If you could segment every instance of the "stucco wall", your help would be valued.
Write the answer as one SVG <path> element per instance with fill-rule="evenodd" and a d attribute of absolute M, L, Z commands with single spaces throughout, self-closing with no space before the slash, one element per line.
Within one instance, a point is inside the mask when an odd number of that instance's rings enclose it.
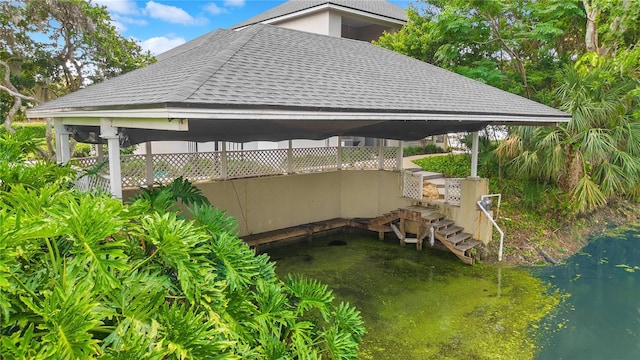
<path fill-rule="evenodd" d="M 333 36 L 340 37 L 341 35 L 341 20 L 340 16 L 331 12 L 327 9 L 273 23 L 273 25 L 285 28 Z"/>
<path fill-rule="evenodd" d="M 337 218 L 374 217 L 398 208 L 410 205 L 410 201 L 401 196 L 401 176 L 400 172 L 365 170 L 351 170 L 243 179 L 196 184 L 215 206 L 225 210 L 238 221 L 238 229 L 241 236 L 269 231 L 314 222 Z M 125 191 L 125 198 L 131 196 L 135 191 Z"/>

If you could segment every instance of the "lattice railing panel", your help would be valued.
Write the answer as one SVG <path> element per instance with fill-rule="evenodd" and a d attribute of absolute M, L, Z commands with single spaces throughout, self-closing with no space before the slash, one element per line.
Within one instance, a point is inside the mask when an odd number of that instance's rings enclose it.
<path fill-rule="evenodd" d="M 87 174 L 76 180 L 75 187 L 81 191 L 88 192 L 92 192 L 97 191 L 105 193 L 111 193 L 110 180 L 108 176 L 99 174 Z"/>
<path fill-rule="evenodd" d="M 357 147 L 342 147 L 342 167 L 349 169 L 378 169 L 379 165 L 378 161 L 379 147 L 366 147 L 361 146 Z"/>
<path fill-rule="evenodd" d="M 292 149 L 292 168 L 293 172 L 320 171 L 338 169 L 337 158 L 337 153 L 338 149 L 334 147 L 324 147 L 322 148 L 296 148 Z"/>
<path fill-rule="evenodd" d="M 409 198 L 413 199 L 422 200 L 423 196 L 423 175 L 414 173 L 409 171 L 405 171 L 403 178 L 403 196 Z"/>
<path fill-rule="evenodd" d="M 154 182 L 161 183 L 168 183 L 181 176 L 191 181 L 198 181 L 215 179 L 221 177 L 221 173 L 220 154 L 215 152 L 204 152 L 202 153 L 159 154 L 153 156 L 153 162 Z"/>
<path fill-rule="evenodd" d="M 121 160 L 121 168 L 123 183 L 123 187 L 135 187 L 146 186 L 151 176 L 151 182 L 166 184 L 181 176 L 191 181 L 202 181 L 227 178 L 241 178 L 283 174 L 290 172 L 304 172 L 333 170 L 338 168 L 338 147 L 322 147 L 318 148 L 297 148 L 291 149 L 291 160 L 287 149 L 248 151 L 227 151 L 226 176 L 223 172 L 223 165 L 222 152 L 215 152 L 164 154 L 152 154 L 152 169 L 147 169 L 147 155 L 122 155 Z M 380 148 L 376 146 L 370 147 L 341 147 L 342 168 L 349 169 L 378 169 L 380 165 Z M 382 151 L 384 169 L 394 169 L 398 168 L 397 159 L 399 149 L 386 147 Z M 97 162 L 97 157 L 72 159 L 75 165 L 84 168 L 94 166 Z M 108 166 L 101 171 L 108 174 Z"/>
<path fill-rule="evenodd" d="M 384 165 L 384 169 L 398 169 L 399 167 L 398 160 L 398 156 L 399 148 L 397 147 L 384 147 L 383 150 Z"/>
<path fill-rule="evenodd" d="M 122 183 L 123 187 L 138 187 L 146 185 L 147 182 L 146 177 L 146 155 L 121 155 L 121 169 Z"/>
<path fill-rule="evenodd" d="M 98 158 L 96 157 L 85 157 L 83 158 L 73 158 L 70 160 L 70 164 L 76 166 L 83 168 L 88 168 L 97 164 L 98 162 Z M 103 159 L 104 162 L 107 159 Z"/>
<path fill-rule="evenodd" d="M 462 178 L 445 178 L 445 202 L 450 203 L 448 204 L 459 206 L 461 202 L 461 188 Z"/>
<path fill-rule="evenodd" d="M 227 178 L 240 178 L 282 174 L 287 172 L 287 149 L 277 149 L 279 150 L 257 151 L 235 151 L 227 152 Z"/>

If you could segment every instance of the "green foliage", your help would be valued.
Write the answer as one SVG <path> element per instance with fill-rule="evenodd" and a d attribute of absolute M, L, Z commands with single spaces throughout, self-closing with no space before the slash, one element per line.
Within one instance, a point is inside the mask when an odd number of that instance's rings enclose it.
<path fill-rule="evenodd" d="M 13 124 L 14 129 L 18 132 L 27 133 L 26 137 L 27 136 L 34 139 L 44 139 L 46 134 L 46 123 L 38 122 L 18 122 Z M 3 126 L 0 130 L 0 133 L 7 131 Z"/>
<path fill-rule="evenodd" d="M 450 155 L 427 157 L 414 161 L 418 166 L 427 171 L 442 173 L 446 177 L 451 177 L 462 178 L 470 175 L 471 163 L 469 154 L 448 154 Z"/>
<path fill-rule="evenodd" d="M 180 203 L 187 205 L 210 205 L 209 200 L 202 194 L 201 190 L 181 176 L 168 185 L 162 185 L 146 188 L 140 188 L 141 192 L 136 198 L 147 202 L 151 208 L 160 211 L 166 211 L 172 209 Z"/>
<path fill-rule="evenodd" d="M 404 156 L 409 156 L 427 154 L 446 153 L 447 151 L 437 145 L 433 144 L 427 144 L 423 146 L 409 146 L 404 148 L 403 151 Z"/>
<path fill-rule="evenodd" d="M 265 254 L 259 256 L 235 235 L 235 221 L 212 207 L 193 185 L 181 179 L 172 184 L 145 191 L 133 204 L 127 205 L 109 197 L 80 193 L 69 186 L 74 175 L 60 172 L 58 165 L 10 163 L 2 159 L 0 165 L 2 184 L 0 191 L 0 359 L 89 359 L 263 359 L 267 358 L 302 359 L 355 359 L 364 330 L 359 313 L 347 304 L 334 304 L 331 290 L 316 281 L 290 276 L 285 284 L 275 274 L 274 265 Z M 191 210 L 194 220 L 187 220 L 174 208 L 178 201 Z M 37 167 L 38 175 L 28 171 Z"/>
<path fill-rule="evenodd" d="M 424 0 L 408 12 L 408 24 L 394 34 L 385 34 L 376 44 L 448 69 L 488 84 L 559 108 L 574 115 L 572 121 L 557 127 L 509 128 L 509 137 L 501 143 L 495 153 L 490 151 L 480 155 L 479 168 L 483 176 L 498 176 L 501 188 L 511 179 L 518 179 L 526 184 L 542 184 L 563 190 L 564 195 L 558 198 L 557 206 L 567 206 L 570 213 L 586 213 L 604 205 L 613 197 L 626 197 L 636 200 L 640 199 L 640 131 L 640 51 L 639 2 L 622 0 L 557 1 L 553 0 L 496 1 Z M 425 164 L 429 170 L 455 174 L 445 165 Z"/>
<path fill-rule="evenodd" d="M 586 213 L 604 205 L 612 197 L 635 197 L 640 174 L 640 119 L 635 115 L 640 107 L 640 102 L 635 94 L 640 88 L 640 79 L 623 67 L 617 65 L 615 61 L 594 55 L 588 55 L 581 59 L 576 66 L 566 70 L 558 93 L 563 108 L 573 114 L 573 119 L 567 124 L 562 124 L 555 128 L 515 128 L 497 150 L 497 155 L 506 162 L 516 176 L 529 177 L 542 182 L 555 184 L 571 196 L 572 211 Z"/>

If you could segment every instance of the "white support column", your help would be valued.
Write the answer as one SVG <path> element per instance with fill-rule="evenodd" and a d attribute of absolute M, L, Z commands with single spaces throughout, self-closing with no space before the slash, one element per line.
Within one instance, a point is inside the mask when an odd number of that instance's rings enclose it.
<path fill-rule="evenodd" d="M 227 166 L 228 166 L 227 152 L 227 148 L 226 141 L 222 141 L 221 144 L 222 149 L 221 150 L 221 176 L 223 180 L 226 180 L 228 176 L 228 170 Z"/>
<path fill-rule="evenodd" d="M 384 170 L 384 139 L 378 139 L 379 143 L 378 160 L 378 166 L 379 170 Z"/>
<path fill-rule="evenodd" d="M 342 169 L 342 138 L 343 137 L 339 136 L 337 138 L 337 169 L 340 170 Z"/>
<path fill-rule="evenodd" d="M 155 175 L 152 150 L 152 145 L 150 141 L 145 143 L 145 156 L 146 178 L 146 182 L 149 187 L 153 186 Z"/>
<path fill-rule="evenodd" d="M 65 164 L 69 161 L 71 157 L 70 148 L 70 143 L 69 143 L 71 132 L 67 131 L 67 130 L 63 124 L 61 119 L 54 119 L 54 126 L 56 149 L 56 159 L 58 163 Z"/>
<path fill-rule="evenodd" d="M 293 172 L 293 143 L 291 139 L 289 139 L 288 142 L 287 161 L 287 172 L 288 174 L 292 174 Z"/>
<path fill-rule="evenodd" d="M 479 143 L 479 136 L 477 131 L 472 133 L 472 147 L 471 168 L 471 177 L 476 178 L 477 176 L 478 159 Z"/>
<path fill-rule="evenodd" d="M 398 145 L 397 162 L 396 166 L 397 170 L 402 171 L 403 169 L 403 141 L 398 141 Z"/>
<path fill-rule="evenodd" d="M 100 124 L 101 133 L 100 137 L 107 140 L 108 155 L 109 161 L 109 168 L 111 192 L 114 197 L 122 199 L 122 182 L 120 156 L 120 145 L 117 127 L 112 126 L 110 119 L 101 119 Z"/>

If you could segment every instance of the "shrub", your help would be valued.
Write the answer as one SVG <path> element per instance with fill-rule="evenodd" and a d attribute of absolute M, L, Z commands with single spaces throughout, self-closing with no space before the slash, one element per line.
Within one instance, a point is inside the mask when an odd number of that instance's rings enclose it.
<path fill-rule="evenodd" d="M 441 147 L 437 145 L 433 144 L 427 144 L 423 146 L 409 146 L 404 148 L 403 151 L 404 156 L 409 156 L 427 154 L 445 153 L 448 152 Z"/>
<path fill-rule="evenodd" d="M 471 165 L 470 156 L 466 154 L 459 154 L 455 155 L 451 154 L 446 156 L 440 156 L 428 157 L 414 161 L 418 166 L 427 171 L 442 173 L 445 177 L 456 177 L 460 178 L 469 176 L 470 174 Z"/>
<path fill-rule="evenodd" d="M 0 160 L 0 168 L 29 176 L 2 177 L 0 192 L 0 347 L 0 359 L 87 359 L 94 358 L 117 359 L 282 359 L 304 358 L 355 359 L 364 330 L 359 312 L 347 304 L 336 304 L 332 293 L 324 284 L 292 275 L 283 282 L 276 277 L 273 264 L 266 255 L 257 255 L 234 232 L 235 220 L 211 206 L 193 185 L 181 179 L 178 183 L 145 192 L 129 205 L 111 197 L 80 193 L 69 186 L 71 177 L 57 173 L 60 167 L 54 163 L 39 168 L 40 174 L 28 172 L 34 165 Z"/>

